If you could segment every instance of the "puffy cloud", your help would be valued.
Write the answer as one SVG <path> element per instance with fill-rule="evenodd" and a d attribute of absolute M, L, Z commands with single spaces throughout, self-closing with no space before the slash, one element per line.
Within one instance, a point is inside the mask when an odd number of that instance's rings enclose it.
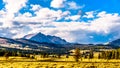
<path fill-rule="evenodd" d="M 94 14 L 97 13 L 95 11 L 92 11 L 84 13 L 87 14 L 82 17 L 90 18 L 94 18 Z"/>
<path fill-rule="evenodd" d="M 12 14 L 17 12 L 22 8 L 25 6 L 26 6 L 26 4 L 27 0 L 20 0 L 22 1 L 16 0 L 3 0 L 3 1 L 6 5 L 5 4 L 5 9 L 8 13 Z"/>
<path fill-rule="evenodd" d="M 34 5 L 33 4 L 29 5 L 33 8 L 31 8 L 32 11 L 36 11 L 42 8 L 40 5 Z"/>
<path fill-rule="evenodd" d="M 15 23 L 14 25 L 14 18 L 17 16 L 15 15 L 19 13 L 19 9 L 20 10 L 24 7 L 26 6 L 27 0 L 20 0 L 22 1 L 16 0 L 3 0 L 3 2 L 5 5 L 0 11 L 0 24 L 1 22 L 0 29 L 0 36 L 8 37 L 11 38 L 9 37 L 14 37 L 16 35 L 20 35 L 18 34 L 23 33 L 26 31 L 22 31 L 21 32 L 22 28 L 20 29 L 21 26 L 17 25 L 17 27 Z M 28 13 L 26 13 L 25 16 L 30 16 L 30 14 Z"/>
<path fill-rule="evenodd" d="M 31 28 L 28 26 L 27 26 L 23 25 L 25 26 L 20 27 L 22 26 L 12 28 L 8 31 L 10 31 L 10 34 L 15 34 L 11 37 L 14 38 L 20 38 L 27 34 L 29 33 L 27 32 L 31 31 Z"/>
<path fill-rule="evenodd" d="M 21 16 L 28 17 L 32 17 L 32 14 L 28 12 L 25 13 Z"/>
<path fill-rule="evenodd" d="M 1 31 L 0 36 L 2 37 L 6 37 L 10 38 L 14 36 L 15 34 L 14 33 L 10 33 L 10 28 L 0 28 L 0 33 Z"/>
<path fill-rule="evenodd" d="M 69 9 L 80 9 L 84 7 L 85 5 L 80 6 L 78 5 L 73 1 L 72 2 L 68 2 L 68 4 L 67 4 L 69 7 Z"/>
<path fill-rule="evenodd" d="M 50 6 L 54 8 L 64 8 L 64 7 L 68 9 L 76 9 L 74 10 L 80 9 L 86 6 L 84 5 L 81 6 L 77 5 L 77 3 L 73 1 L 61 0 L 52 0 Z"/>
<path fill-rule="evenodd" d="M 64 19 L 68 20 L 69 20 L 69 19 L 73 21 L 79 20 L 81 16 L 79 15 L 71 15 L 73 16 L 69 16 Z"/>
<path fill-rule="evenodd" d="M 51 10 L 48 8 L 43 8 L 37 12 L 35 12 L 37 16 L 43 19 L 47 18 L 47 19 L 51 18 L 52 19 L 58 19 L 58 21 L 61 17 L 62 11 L 60 10 L 56 10 L 58 11 Z"/>
<path fill-rule="evenodd" d="M 92 21 L 91 22 L 91 27 L 92 29 L 91 30 L 98 32 L 102 32 L 108 34 L 106 33 L 110 33 L 111 29 L 114 27 L 120 26 L 120 22 L 118 22 L 116 21 L 120 19 L 120 18 L 117 13 L 111 14 L 109 14 L 102 12 L 101 12 L 96 15 L 100 18 L 95 19 Z"/>
<path fill-rule="evenodd" d="M 56 8 L 62 8 L 66 5 L 63 3 L 67 0 L 52 0 L 51 3 L 51 7 Z"/>
<path fill-rule="evenodd" d="M 3 21 L 3 27 L 12 27 L 13 26 L 13 22 L 12 24 L 13 20 L 12 22 L 13 18 L 15 17 L 15 13 L 19 13 L 17 12 L 22 8 L 26 6 L 26 4 L 27 0 L 20 0 L 22 1 L 16 0 L 3 0 L 3 1 L 5 5 L 4 9 L 1 10 L 2 14 L 1 13 L 2 17 L 1 19 L 3 20 L 0 20 L 2 23 Z"/>
<path fill-rule="evenodd" d="M 37 16 L 31 16 L 32 14 L 28 12 L 24 13 L 25 14 L 20 14 L 16 17 L 15 17 L 14 21 L 25 22 L 25 23 L 28 22 L 37 22 L 41 23 L 39 22 L 46 23 L 54 21 L 60 20 L 70 14 L 70 12 L 68 11 L 64 11 L 64 12 L 60 10 L 54 10 L 47 8 L 42 8 L 37 11 L 33 13 Z M 28 16 L 29 16 L 29 17 L 28 18 Z"/>
<path fill-rule="evenodd" d="M 3 18 L 5 14 L 6 14 L 4 10 L 0 10 L 0 18 Z"/>

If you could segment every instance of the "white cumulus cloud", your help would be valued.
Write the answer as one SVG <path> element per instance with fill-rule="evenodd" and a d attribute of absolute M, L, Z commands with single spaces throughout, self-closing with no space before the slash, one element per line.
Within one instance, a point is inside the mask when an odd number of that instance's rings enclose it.
<path fill-rule="evenodd" d="M 73 16 L 69 16 L 64 19 L 69 20 L 70 20 L 74 21 L 79 20 L 81 16 L 79 15 L 71 15 Z"/>
<path fill-rule="evenodd" d="M 63 3 L 67 0 L 52 0 L 51 3 L 51 5 L 50 6 L 54 8 L 62 8 L 66 5 Z"/>
<path fill-rule="evenodd" d="M 32 4 L 29 6 L 33 7 L 31 9 L 32 11 L 36 11 L 42 8 L 42 6 L 38 5 L 34 5 Z"/>
<path fill-rule="evenodd" d="M 97 13 L 95 11 L 92 11 L 84 13 L 87 14 L 82 17 L 90 18 L 94 18 L 94 14 Z"/>
<path fill-rule="evenodd" d="M 77 6 L 77 2 L 76 4 L 73 0 L 72 2 L 68 2 L 68 4 L 67 4 L 69 7 L 69 9 L 80 9 L 84 7 L 86 5 L 79 6 L 78 4 Z"/>
<path fill-rule="evenodd" d="M 2 11 L 2 19 L 1 17 L 2 21 L 0 20 L 2 23 L 3 21 L 3 27 L 12 27 L 13 26 L 13 22 L 12 24 L 13 20 L 12 22 L 13 18 L 15 17 L 15 13 L 18 13 L 20 9 L 26 6 L 26 4 L 27 0 L 20 0 L 22 1 L 16 0 L 3 0 L 3 1 L 5 5 L 4 9 L 0 10 Z"/>

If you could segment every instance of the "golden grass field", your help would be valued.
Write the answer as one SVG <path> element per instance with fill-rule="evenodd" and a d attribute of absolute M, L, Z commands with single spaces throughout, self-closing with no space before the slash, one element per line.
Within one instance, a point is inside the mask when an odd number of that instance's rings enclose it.
<path fill-rule="evenodd" d="M 76 62 L 75 62 L 73 57 L 71 55 L 69 58 L 65 58 L 63 55 L 61 58 L 43 58 L 45 59 L 38 57 L 36 58 L 38 59 L 33 59 L 22 57 L 9 57 L 8 61 L 7 59 L 6 61 L 5 57 L 0 57 L 0 68 L 120 68 L 120 60 L 112 60 L 96 59 L 95 58 L 93 59 L 88 60 L 90 59 L 82 59 L 82 61 Z"/>

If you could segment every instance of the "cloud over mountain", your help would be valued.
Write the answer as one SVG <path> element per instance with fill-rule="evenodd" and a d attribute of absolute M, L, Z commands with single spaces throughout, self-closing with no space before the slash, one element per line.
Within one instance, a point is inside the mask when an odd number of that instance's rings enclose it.
<path fill-rule="evenodd" d="M 80 4 L 72 0 L 73 1 L 63 0 L 51 0 L 50 2 L 46 1 L 47 7 L 43 4 L 38 4 L 38 2 L 34 3 L 30 3 L 31 0 L 20 0 L 22 1 L 14 0 L 3 0 L 3 7 L 1 7 L 0 12 L 0 36 L 16 38 L 18 38 L 22 37 L 27 34 L 42 32 L 42 33 L 47 34 L 53 35 L 61 37 L 70 42 L 89 43 L 102 43 L 110 41 L 116 39 L 120 37 L 120 14 L 115 12 L 111 13 L 108 13 L 107 11 L 101 10 L 103 11 L 98 11 L 98 9 L 89 11 L 82 11 L 87 5 L 83 3 L 84 4 Z M 39 2 L 41 2 L 40 0 Z M 99 38 L 101 39 L 98 39 Z"/>

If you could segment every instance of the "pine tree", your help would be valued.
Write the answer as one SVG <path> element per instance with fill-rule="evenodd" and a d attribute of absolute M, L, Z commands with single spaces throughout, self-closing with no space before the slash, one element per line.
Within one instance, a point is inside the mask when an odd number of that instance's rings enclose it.
<path fill-rule="evenodd" d="M 115 51 L 112 51 L 112 55 L 111 59 L 115 59 Z"/>
<path fill-rule="evenodd" d="M 115 59 L 118 59 L 119 57 L 119 53 L 116 49 L 115 54 Z"/>
<path fill-rule="evenodd" d="M 89 59 L 95 58 L 94 57 L 94 55 L 93 50 L 90 50 Z"/>
<path fill-rule="evenodd" d="M 74 58 L 77 63 L 79 60 L 79 58 L 81 58 L 81 56 L 79 48 L 77 48 L 76 47 L 75 52 Z"/>
<path fill-rule="evenodd" d="M 101 54 L 99 52 L 98 56 L 98 59 L 101 59 Z"/>
<path fill-rule="evenodd" d="M 104 50 L 101 54 L 101 58 L 104 59 L 105 59 L 106 56 Z"/>
<path fill-rule="evenodd" d="M 6 61 L 9 57 L 9 53 L 7 51 L 4 55 L 4 56 L 6 59 Z"/>

